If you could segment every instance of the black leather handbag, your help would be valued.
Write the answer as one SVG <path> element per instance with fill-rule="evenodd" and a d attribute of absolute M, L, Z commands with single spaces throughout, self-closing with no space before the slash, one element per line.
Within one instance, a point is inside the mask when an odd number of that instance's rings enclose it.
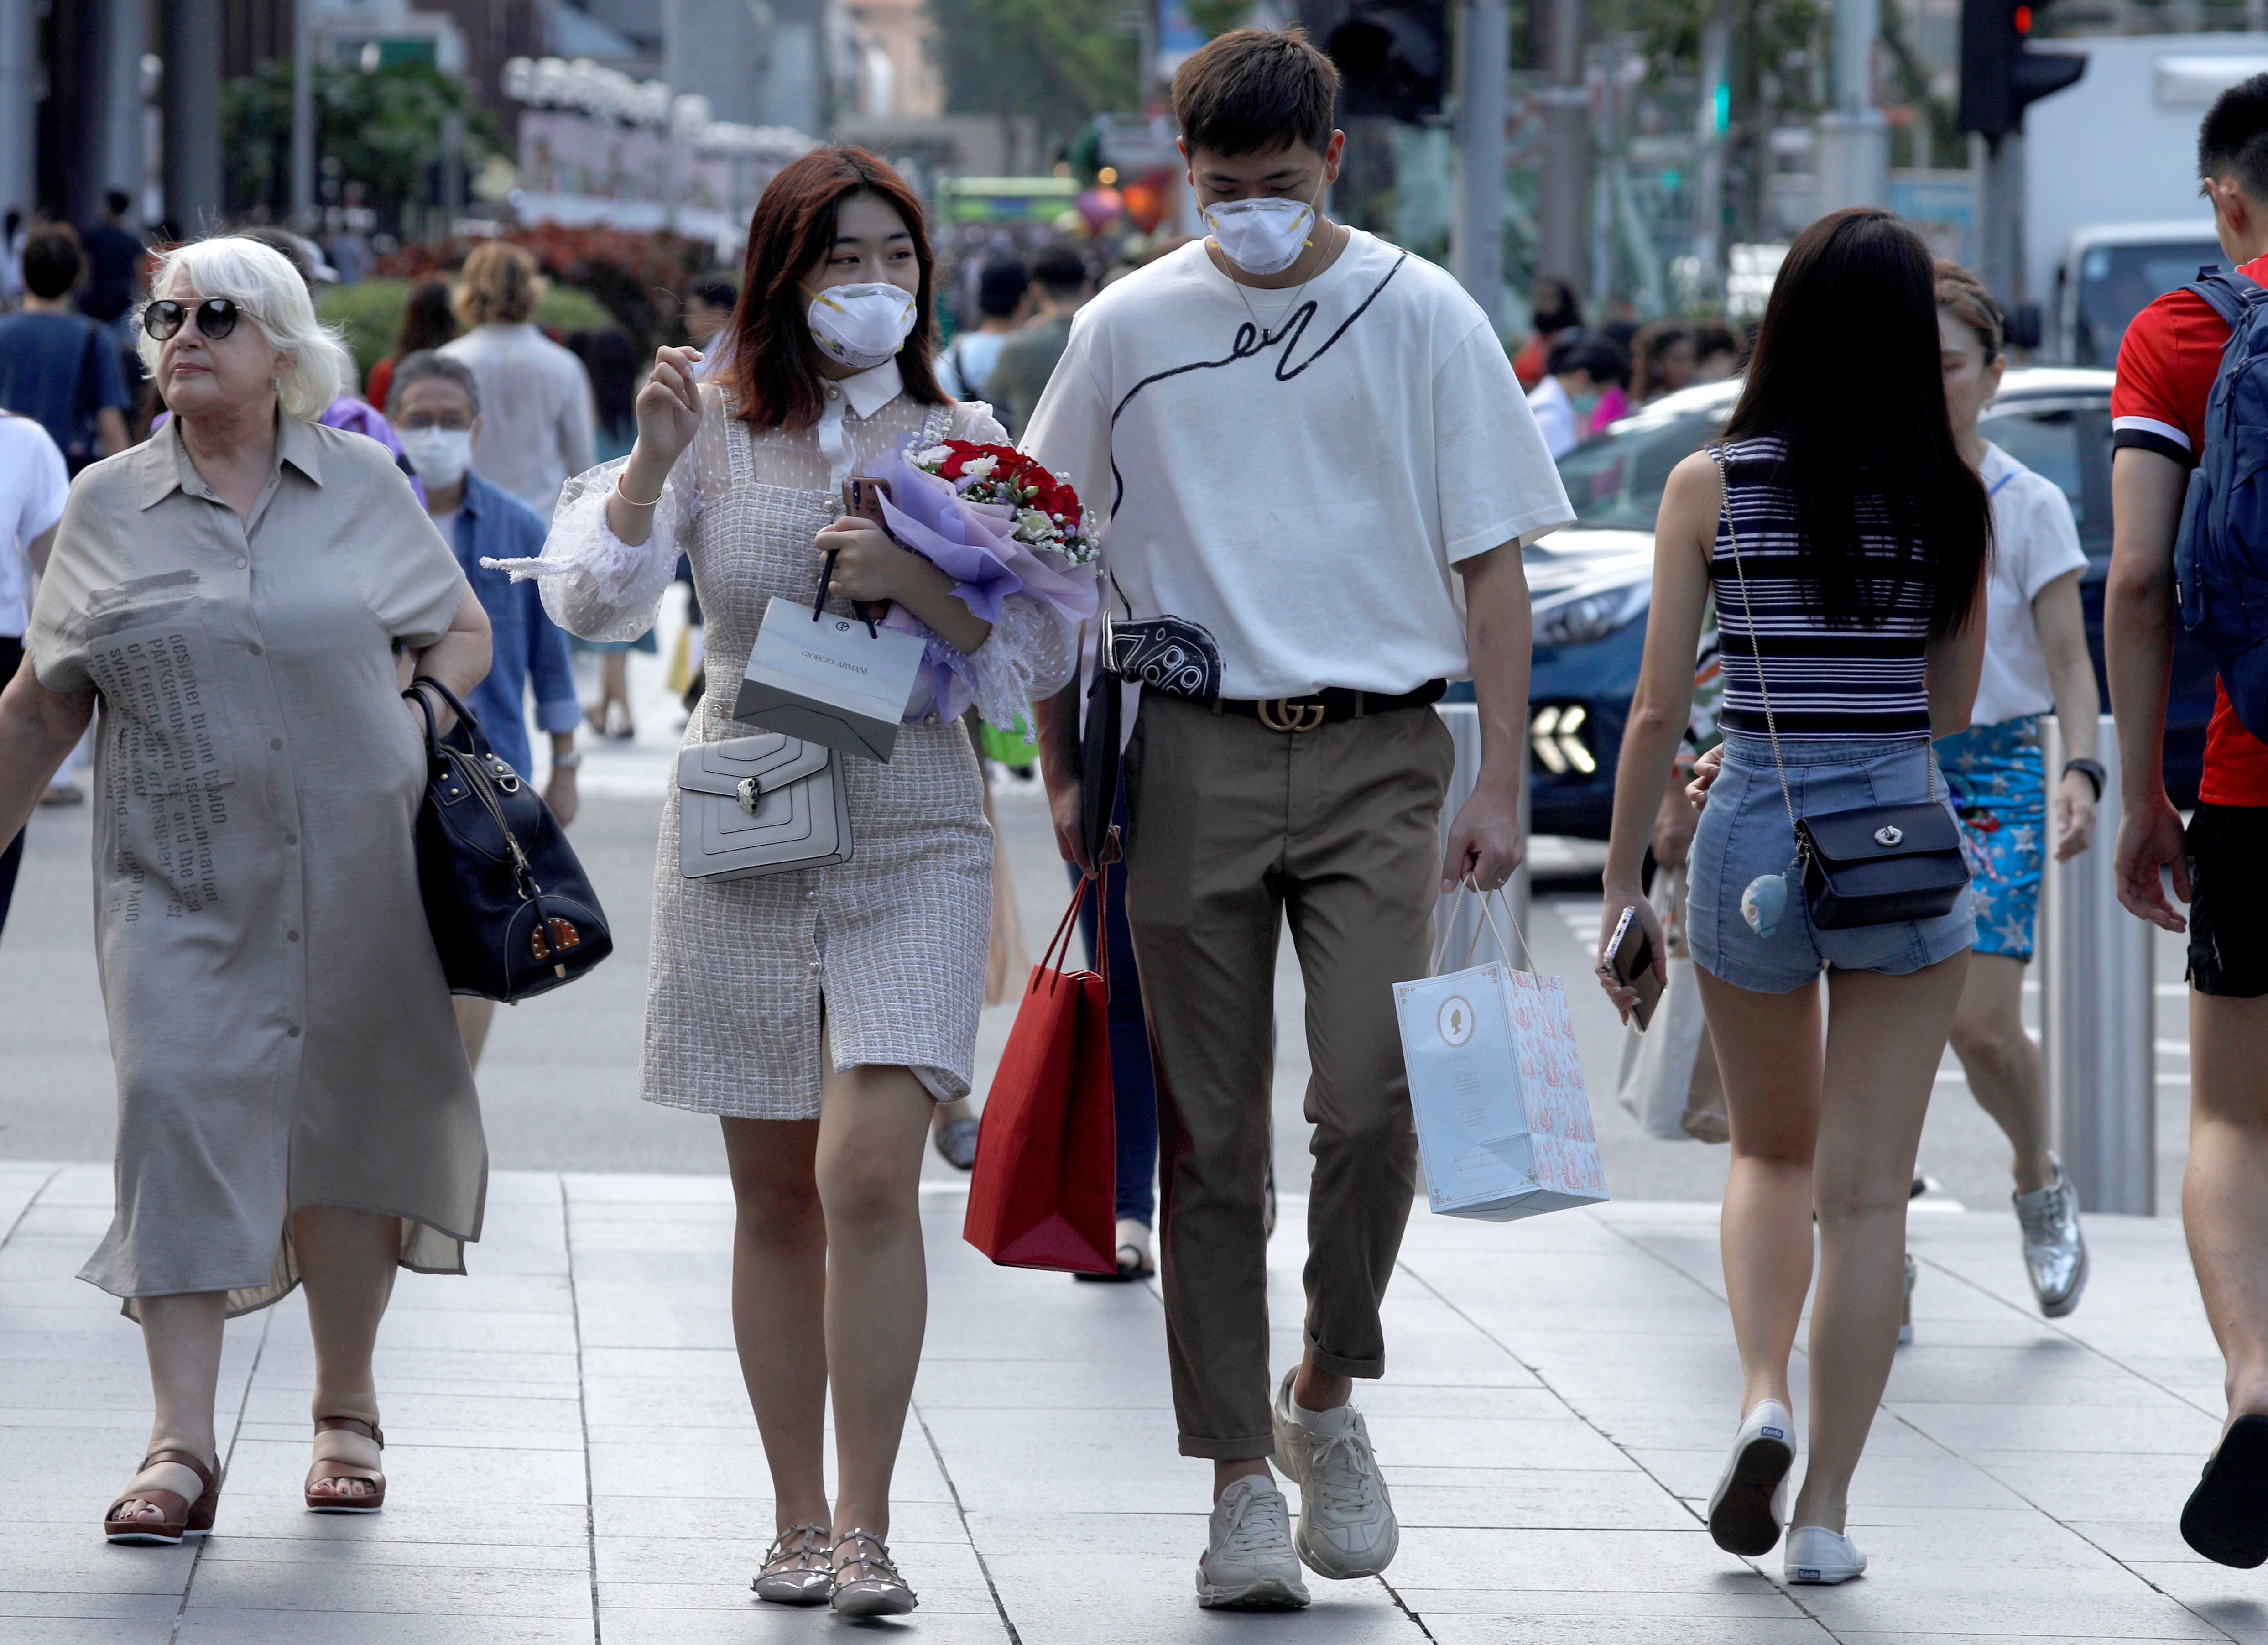
<path fill-rule="evenodd" d="M 415 831 L 422 901 L 452 992 L 511 1003 L 539 994 L 579 977 L 612 953 L 611 935 L 597 898 L 560 825 L 529 783 L 492 751 L 474 717 L 445 685 L 421 675 L 405 694 L 424 714 L 428 779 Z M 438 736 L 429 690 L 454 709 L 460 723 L 445 737 Z"/>
<path fill-rule="evenodd" d="M 1952 911 L 1970 880 L 1955 819 L 1937 798 L 1935 760 L 1924 749 L 1929 776 L 1926 801 L 1871 805 L 1797 818 L 1780 751 L 1729 502 L 1729 477 L 1722 446 L 1712 450 L 1727 491 L 1724 513 L 1767 726 L 1788 819 L 1796 837 L 1808 912 L 1815 928 L 1831 930 L 1940 918 Z"/>

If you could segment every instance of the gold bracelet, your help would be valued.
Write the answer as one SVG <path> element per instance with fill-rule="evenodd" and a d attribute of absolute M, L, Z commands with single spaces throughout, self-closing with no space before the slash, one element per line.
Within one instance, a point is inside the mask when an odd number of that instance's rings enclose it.
<path fill-rule="evenodd" d="M 630 506 L 651 508 L 656 506 L 661 499 L 661 494 L 658 493 L 655 498 L 644 501 L 630 498 L 622 488 L 622 480 L 626 473 L 626 469 L 622 474 L 618 474 L 616 485 L 614 489 L 615 496 Z"/>

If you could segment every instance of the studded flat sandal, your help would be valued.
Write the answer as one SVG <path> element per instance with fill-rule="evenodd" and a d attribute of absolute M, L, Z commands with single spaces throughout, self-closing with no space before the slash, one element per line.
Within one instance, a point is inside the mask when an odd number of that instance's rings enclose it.
<path fill-rule="evenodd" d="M 828 1526 L 801 1523 L 779 1533 L 767 1551 L 751 1589 L 760 1599 L 780 1604 L 805 1606 L 827 1604 L 834 1581 L 828 1556 Z"/>
<path fill-rule="evenodd" d="M 334 1459 L 319 1459 L 312 1464 L 302 1490 L 306 1508 L 313 1512 L 347 1514 L 373 1514 L 383 1509 L 387 1488 L 384 1474 L 375 1468 Z M 372 1440 L 382 1450 L 385 1445 L 382 1431 L 375 1423 L 350 1416 L 327 1416 L 314 1420 L 315 1435 L 334 1430 L 352 1432 Z M 369 1493 L 350 1496 L 315 1491 L 314 1486 L 320 1482 L 353 1479 L 371 1486 Z"/>
<path fill-rule="evenodd" d="M 160 1464 L 178 1464 L 197 1476 L 203 1489 L 193 1501 L 175 1492 L 160 1488 L 130 1489 L 114 1501 L 106 1512 L 102 1529 L 112 1544 L 176 1545 L 186 1537 L 206 1535 L 213 1528 L 220 1482 L 217 1472 L 192 1452 L 184 1449 L 166 1448 L 152 1451 L 143 1461 L 137 1473 Z M 158 1508 L 160 1518 L 121 1517 L 121 1509 L 137 1502 Z"/>
<path fill-rule="evenodd" d="M 900 1615 L 916 1609 L 918 1598 L 902 1579 L 880 1538 L 861 1529 L 853 1529 L 836 1540 L 832 1550 L 832 1584 L 828 1602 L 836 1614 L 860 1618 Z"/>

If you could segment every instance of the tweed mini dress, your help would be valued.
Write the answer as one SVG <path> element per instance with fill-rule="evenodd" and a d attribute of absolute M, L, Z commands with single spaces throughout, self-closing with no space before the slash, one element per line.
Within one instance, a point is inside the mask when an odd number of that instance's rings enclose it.
<path fill-rule="evenodd" d="M 640 1089 L 645 1101 L 709 1113 L 765 1120 L 815 1118 L 828 1066 L 904 1066 L 941 1102 L 969 1094 L 989 940 L 995 843 L 983 812 L 981 777 L 964 728 L 932 714 L 902 727 L 889 763 L 843 756 L 855 852 L 841 865 L 734 881 L 687 881 L 679 871 L 679 801 L 674 786 L 662 808 Z M 762 728 L 730 717 L 735 690 L 770 598 L 811 599 L 821 563 L 814 538 L 841 514 L 840 482 L 909 439 L 1006 442 L 984 405 L 918 406 L 902 395 L 895 362 L 832 386 L 826 415 L 814 429 L 756 431 L 734 417 L 725 391 L 707 386 L 701 431 L 671 473 L 645 543 L 624 546 L 606 525 L 605 501 L 627 459 L 602 465 L 567 483 L 540 567 L 547 610 L 570 631 L 594 640 L 630 638 L 652 625 L 681 551 L 688 557 L 705 623 L 704 664 L 711 684 L 686 729 L 684 746 L 757 734 Z M 1076 660 L 1076 631 L 1036 599 L 1009 594 L 987 643 L 970 657 L 980 712 L 1001 725 L 1068 679 Z"/>

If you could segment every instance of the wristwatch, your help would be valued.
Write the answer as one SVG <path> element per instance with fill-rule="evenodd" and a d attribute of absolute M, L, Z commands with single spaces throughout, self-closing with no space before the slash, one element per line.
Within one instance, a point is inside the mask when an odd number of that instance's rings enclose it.
<path fill-rule="evenodd" d="M 571 749 L 565 753 L 554 755 L 551 761 L 551 768 L 556 771 L 573 771 L 578 768 L 583 760 L 583 752 L 579 749 Z"/>
<path fill-rule="evenodd" d="M 2107 770 L 2101 762 L 2089 756 L 2069 759 L 2063 769 L 2063 775 L 2066 776 L 2075 771 L 2086 776 L 2092 785 L 2095 799 L 2099 802 L 2102 797 L 2107 778 Z"/>

